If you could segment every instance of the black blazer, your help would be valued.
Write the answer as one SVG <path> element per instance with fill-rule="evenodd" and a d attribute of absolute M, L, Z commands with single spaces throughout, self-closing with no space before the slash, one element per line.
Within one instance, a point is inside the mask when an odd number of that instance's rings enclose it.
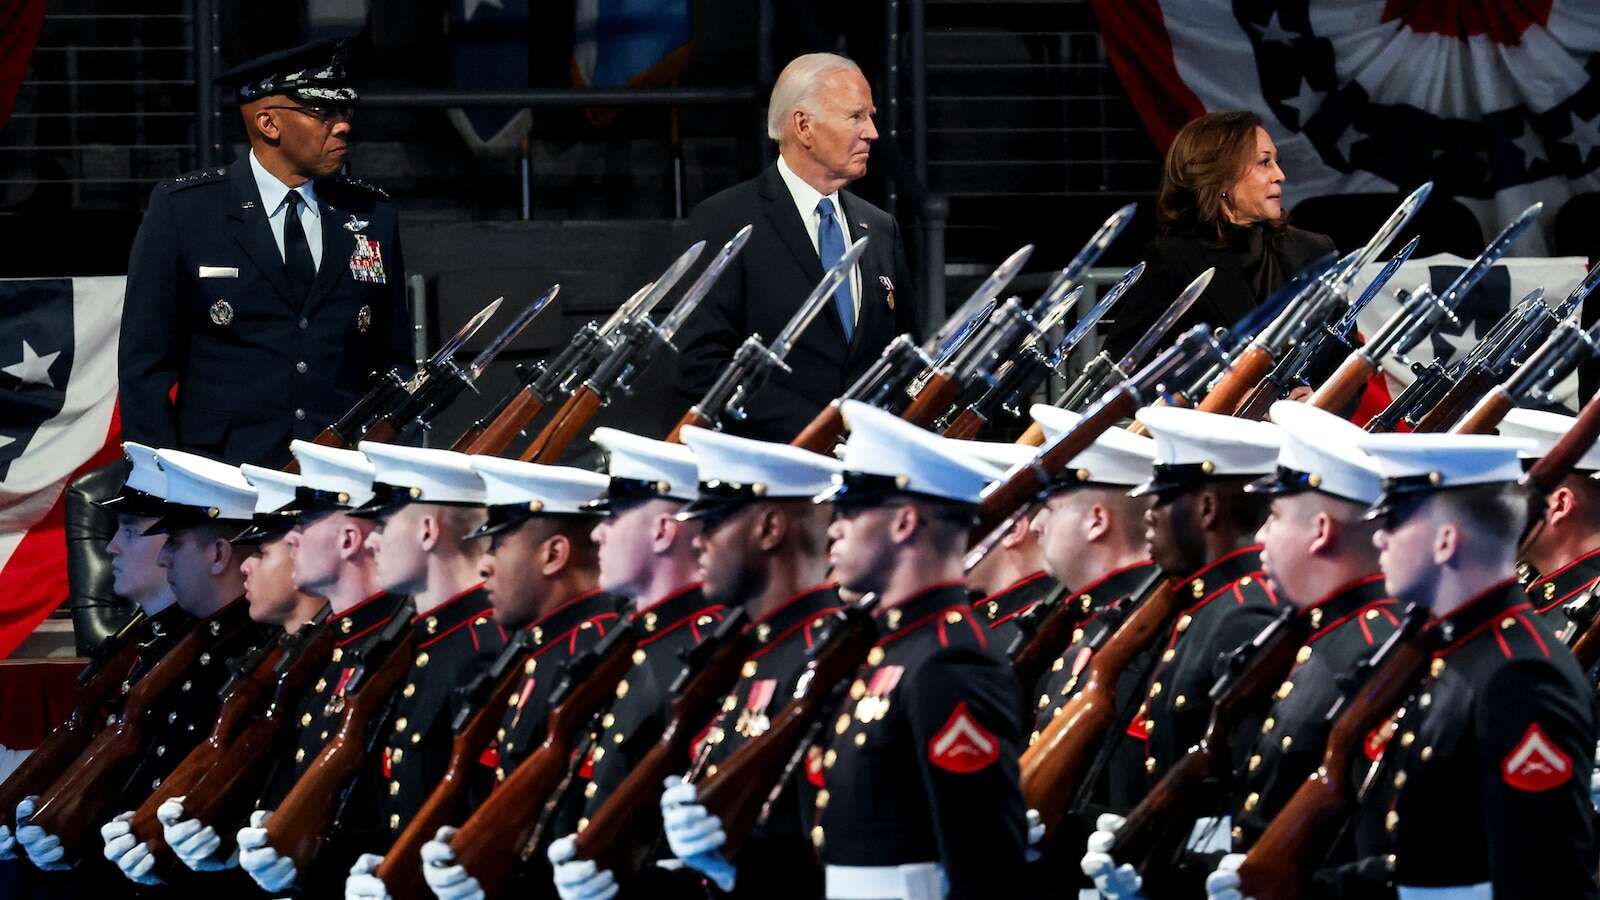
<path fill-rule="evenodd" d="M 411 318 L 406 304 L 397 211 L 383 191 L 340 175 L 315 185 L 322 219 L 322 262 L 308 298 L 291 299 L 284 264 L 271 233 L 247 157 L 228 167 L 202 170 L 156 186 L 130 255 L 119 351 L 119 387 L 123 433 L 128 439 L 154 446 L 187 450 L 235 464 L 247 462 L 276 467 L 288 462 L 290 438 L 311 439 L 361 398 L 372 372 L 411 363 Z M 384 283 L 355 280 L 351 267 L 359 235 L 366 237 L 381 258 Z M 168 398 L 174 384 L 178 385 L 176 404 Z"/>
<path fill-rule="evenodd" d="M 688 241 L 707 240 L 706 259 L 746 223 L 754 226 L 750 239 L 678 335 L 681 352 L 676 384 L 686 409 L 708 390 L 746 336 L 755 332 L 768 341 L 776 337 L 823 276 L 820 260 L 786 185 L 774 164 L 755 178 L 718 193 L 699 204 L 691 214 Z M 841 394 L 880 354 L 885 345 L 901 332 L 919 335 L 918 306 L 897 222 L 889 214 L 845 190 L 839 194 L 852 241 L 865 234 L 871 239 L 859 264 L 861 286 L 856 329 L 847 344 L 838 312 L 831 302 L 800 338 L 787 360 L 793 374 L 778 371 L 747 405 L 750 416 L 744 423 L 728 423 L 730 433 L 783 443 L 795 437 L 825 405 Z"/>
<path fill-rule="evenodd" d="M 1280 277 L 1262 285 L 1260 295 L 1246 274 L 1246 252 L 1241 248 L 1190 232 L 1176 232 L 1148 243 L 1142 258 L 1148 267 L 1113 312 L 1113 319 L 1105 324 L 1107 349 L 1115 359 L 1127 351 L 1149 329 L 1184 288 L 1206 268 L 1215 267 L 1217 273 L 1189 311 L 1167 335 L 1169 341 L 1201 321 L 1213 327 L 1231 327 L 1289 278 L 1334 249 L 1333 241 L 1325 235 L 1289 227 L 1273 239 L 1269 252 L 1275 253 Z"/>

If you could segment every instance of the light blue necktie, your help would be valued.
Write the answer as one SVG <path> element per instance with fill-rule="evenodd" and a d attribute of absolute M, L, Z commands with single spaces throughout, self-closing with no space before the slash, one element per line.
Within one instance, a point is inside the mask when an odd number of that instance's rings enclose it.
<path fill-rule="evenodd" d="M 820 218 L 818 229 L 818 245 L 821 264 L 825 272 L 832 269 L 843 257 L 845 250 L 845 239 L 834 214 L 834 205 L 828 198 L 822 198 L 816 208 Z M 855 321 L 855 310 L 851 292 L 850 280 L 847 276 L 835 292 L 834 298 L 847 342 L 851 340 Z"/>

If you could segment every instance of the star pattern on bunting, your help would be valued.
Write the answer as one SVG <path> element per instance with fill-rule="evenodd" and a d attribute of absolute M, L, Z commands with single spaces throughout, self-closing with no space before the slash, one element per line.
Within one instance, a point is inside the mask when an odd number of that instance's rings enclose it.
<path fill-rule="evenodd" d="M 53 388 L 55 386 L 48 370 L 62 353 L 58 351 L 40 355 L 25 338 L 22 342 L 22 361 L 0 368 L 0 370 L 18 379 L 21 384 L 38 384 Z"/>

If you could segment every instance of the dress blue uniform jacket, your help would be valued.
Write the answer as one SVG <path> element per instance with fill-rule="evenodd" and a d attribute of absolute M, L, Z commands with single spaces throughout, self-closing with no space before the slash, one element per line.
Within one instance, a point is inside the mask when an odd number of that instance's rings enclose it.
<path fill-rule="evenodd" d="M 290 438 L 311 439 L 351 407 L 368 388 L 371 373 L 410 364 L 410 317 L 407 311 L 396 207 L 381 190 L 341 175 L 316 184 L 322 224 L 322 262 L 308 297 L 292 297 L 282 257 L 270 229 L 247 157 L 227 167 L 201 170 L 157 186 L 130 255 L 119 355 L 121 422 L 126 438 L 153 446 L 183 449 L 235 464 L 247 462 L 276 467 L 288 463 Z M 381 269 L 361 250 L 374 247 Z"/>

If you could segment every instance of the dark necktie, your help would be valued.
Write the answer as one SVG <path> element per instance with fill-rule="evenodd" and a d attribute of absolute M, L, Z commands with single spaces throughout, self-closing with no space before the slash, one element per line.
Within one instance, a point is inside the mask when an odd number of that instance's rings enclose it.
<path fill-rule="evenodd" d="M 819 215 L 818 244 L 820 261 L 825 271 L 832 269 L 843 258 L 845 250 L 845 238 L 834 213 L 834 204 L 824 197 L 817 205 L 816 210 Z M 847 342 L 851 340 L 855 323 L 855 309 L 852 296 L 850 279 L 847 277 L 833 295 Z"/>
<path fill-rule="evenodd" d="M 302 225 L 300 212 L 305 200 L 297 190 L 291 190 L 288 195 L 284 232 L 285 269 L 293 297 L 303 304 L 310 293 L 316 272 L 308 241 Z"/>

